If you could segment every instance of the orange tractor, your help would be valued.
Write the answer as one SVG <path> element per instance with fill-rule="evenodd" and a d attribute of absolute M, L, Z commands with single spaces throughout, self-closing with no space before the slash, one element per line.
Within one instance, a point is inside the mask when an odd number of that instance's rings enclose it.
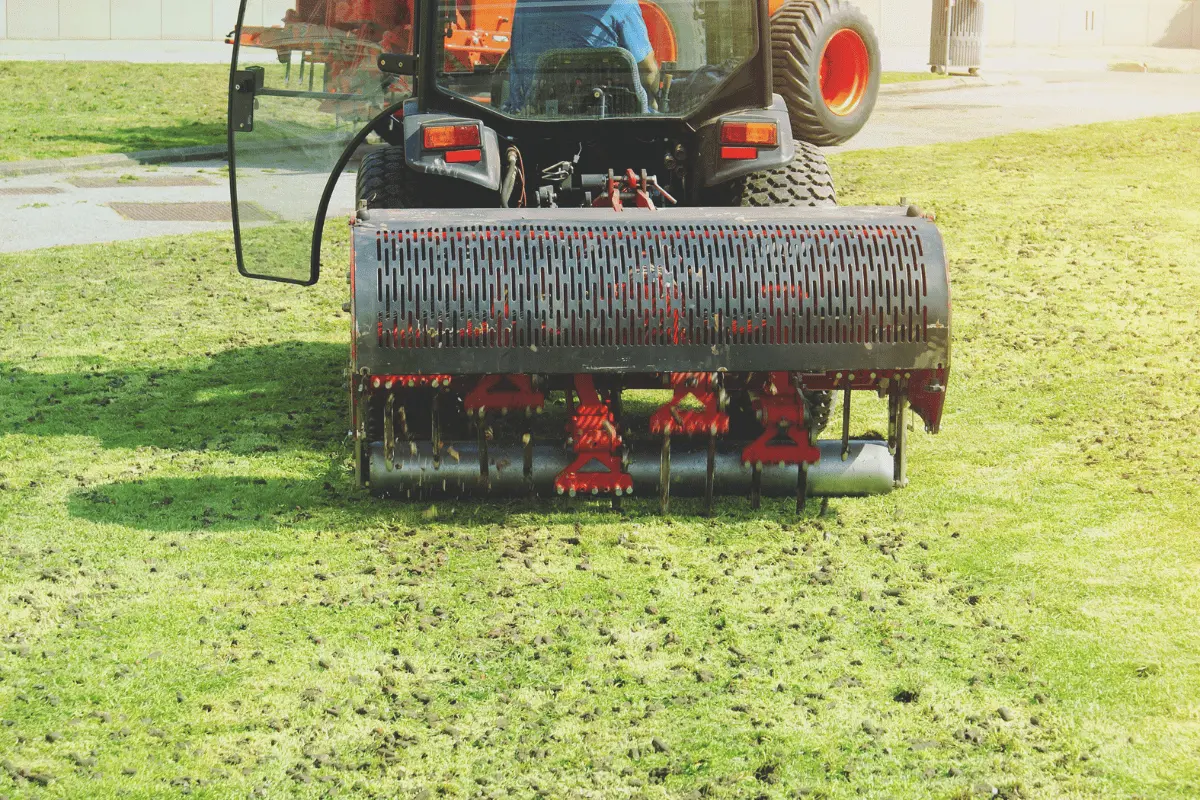
<path fill-rule="evenodd" d="M 348 0 L 301 3 L 280 27 L 249 26 L 243 0 L 230 79 L 230 186 L 238 267 L 245 277 L 310 286 L 331 273 L 349 281 L 351 438 L 359 483 L 382 497 L 488 496 L 657 497 L 665 513 L 673 497 L 701 497 L 710 512 L 718 496 L 793 497 L 801 510 L 810 496 L 878 494 L 905 486 L 910 410 L 935 434 L 940 427 L 950 371 L 950 282 L 945 248 L 934 222 L 915 207 L 841 207 L 820 145 L 841 142 L 856 132 L 872 109 L 879 76 L 875 39 L 860 12 L 832 0 Z M 850 414 L 857 397 L 883 411 L 872 425 Z M 841 438 L 821 439 L 840 403 Z M 349 219 L 349 235 L 326 239 L 325 229 Z M 349 264 L 337 268 L 339 243 Z"/>
<path fill-rule="evenodd" d="M 880 59 L 878 41 L 866 17 L 856 8 L 839 0 L 769 0 L 771 47 L 774 87 L 787 103 L 794 135 L 802 141 L 826 147 L 846 142 L 864 126 L 875 105 L 879 87 Z M 296 79 L 314 89 L 321 68 L 321 91 L 360 96 L 364 88 L 379 86 L 378 56 L 413 52 L 414 0 L 297 0 L 297 7 L 288 11 L 279 27 L 242 26 L 240 39 L 242 46 L 273 49 L 290 69 L 293 53 L 303 56 Z M 444 33 L 444 51 L 448 69 L 507 68 L 517 0 L 479 4 L 459 1 L 455 13 L 439 21 Z M 643 16 L 658 59 L 668 63 L 676 60 L 683 38 L 693 33 L 693 19 L 671 19 L 671 13 L 652 0 L 639 0 Z M 382 107 L 358 109 L 353 104 L 331 99 L 324 109 L 352 119 L 368 118 Z M 401 93 L 409 87 L 399 78 L 391 89 Z"/>

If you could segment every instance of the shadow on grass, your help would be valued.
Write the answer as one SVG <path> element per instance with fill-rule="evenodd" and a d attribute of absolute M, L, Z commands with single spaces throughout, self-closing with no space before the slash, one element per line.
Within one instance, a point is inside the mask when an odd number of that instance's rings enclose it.
<path fill-rule="evenodd" d="M 360 529 L 383 524 L 414 528 L 437 521 L 465 529 L 505 525 L 515 515 L 535 515 L 545 519 L 607 521 L 656 516 L 658 504 L 647 501 L 628 504 L 620 515 L 601 502 L 579 501 L 572 505 L 553 499 L 495 498 L 445 498 L 409 501 L 376 499 L 357 487 L 351 475 L 333 470 L 321 479 L 284 479 L 242 475 L 214 477 L 206 476 L 138 479 L 108 483 L 73 493 L 68 500 L 68 511 L 72 517 L 100 523 L 161 532 L 224 531 L 271 528 L 277 525 Z"/>
<path fill-rule="evenodd" d="M 221 352 L 191 368 L 36 373 L 0 362 L 0 436 L 8 434 L 45 438 L 47 447 L 88 450 L 95 445 L 52 441 L 69 437 L 88 437 L 104 448 L 132 450 L 146 446 L 179 453 L 221 452 L 262 461 L 262 474 L 226 476 L 202 474 L 216 468 L 197 464 L 195 476 L 123 480 L 75 492 L 68 503 L 71 516 L 149 530 L 252 529 L 284 524 L 370 525 L 381 522 L 417 526 L 436 520 L 466 527 L 503 524 L 515 515 L 611 520 L 657 516 L 658 502 L 648 499 L 631 500 L 619 516 L 601 502 L 484 498 L 401 501 L 377 500 L 358 488 L 351 474 L 341 467 L 349 450 L 346 368 L 349 348 L 335 343 L 287 342 Z M 772 518 L 780 512 L 769 505 L 753 513 L 740 498 L 721 503 L 720 518 Z M 275 476 L 291 469 L 287 457 L 303 457 L 302 469 L 310 474 L 314 456 L 329 466 L 320 478 L 286 479 Z M 679 501 L 672 517 L 684 518 L 699 514 L 700 505 Z"/>
<path fill-rule="evenodd" d="M 42 437 L 87 436 L 108 448 L 155 447 L 180 451 L 221 451 L 244 454 L 306 450 L 326 451 L 347 436 L 346 346 L 329 343 L 291 342 L 221 352 L 194 369 L 152 369 L 59 373 L 34 373 L 0 362 L 0 388 L 7 399 L 0 409 L 0 433 Z"/>
<path fill-rule="evenodd" d="M 96 129 L 92 132 L 76 131 L 60 134 L 39 135 L 38 140 L 45 143 L 62 142 L 76 149 L 84 148 L 89 152 L 105 152 L 122 153 L 202 146 L 224 146 L 227 142 L 226 126 L 222 124 L 192 122 L 169 126 L 146 126 L 104 129 Z"/>

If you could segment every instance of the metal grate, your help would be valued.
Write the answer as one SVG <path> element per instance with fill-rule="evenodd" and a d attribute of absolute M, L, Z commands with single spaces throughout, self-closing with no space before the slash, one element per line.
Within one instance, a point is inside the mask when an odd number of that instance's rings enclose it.
<path fill-rule="evenodd" d="M 595 222 L 478 224 L 413 227 L 392 224 L 355 230 L 360 338 L 367 324 L 373 331 L 371 347 L 394 351 L 458 351 L 503 349 L 542 352 L 576 348 L 701 348 L 715 351 L 742 346 L 845 345 L 869 349 L 878 345 L 929 345 L 932 327 L 948 325 L 948 301 L 942 245 L 931 224 L 894 213 L 886 220 L 800 222 L 678 223 L 665 213 L 632 223 L 633 213 L 603 221 Z"/>
<path fill-rule="evenodd" d="M 69 183 L 79 188 L 158 188 L 212 186 L 217 184 L 201 176 L 195 175 L 151 175 L 126 177 L 118 176 L 74 176 L 68 179 Z"/>
<path fill-rule="evenodd" d="M 679 344 L 893 343 L 927 341 L 926 283 L 922 243 L 910 228 L 866 229 L 843 226 L 748 227 L 734 232 L 708 225 L 665 231 L 537 226 L 524 229 L 508 227 L 485 233 L 482 229 L 377 234 L 377 297 L 385 323 L 379 333 L 381 347 L 601 346 Z"/>
<path fill-rule="evenodd" d="M 232 217 L 229 203 L 217 202 L 149 203 L 145 202 L 112 202 L 107 205 L 127 220 L 136 221 L 165 222 L 200 222 L 231 223 Z M 270 215 L 259 207 L 251 203 L 239 203 L 239 215 L 241 223 L 262 222 L 272 221 Z"/>

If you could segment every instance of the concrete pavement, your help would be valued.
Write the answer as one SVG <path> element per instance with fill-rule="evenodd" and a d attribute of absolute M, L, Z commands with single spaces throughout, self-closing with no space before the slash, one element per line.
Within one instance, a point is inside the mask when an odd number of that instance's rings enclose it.
<path fill-rule="evenodd" d="M 1161 115 L 1200 112 L 1200 74 L 1084 72 L 1057 72 L 1022 76 L 1016 83 L 883 96 L 867 129 L 841 150 L 966 141 L 1013 132 Z M 222 162 L 206 161 L 157 167 L 120 167 L 86 172 L 88 177 L 110 177 L 113 185 L 101 188 L 70 173 L 30 175 L 0 179 L 0 251 L 12 252 L 66 244 L 78 244 L 227 229 L 227 221 L 150 221 L 127 219 L 150 211 L 165 216 L 186 216 L 197 209 L 174 205 L 181 203 L 227 203 L 228 196 Z M 285 185 L 288 191 L 263 192 L 262 212 L 315 214 L 316 201 L 327 175 L 316 167 L 310 172 L 269 168 L 244 175 L 246 201 L 255 183 Z M 343 176 L 333 212 L 349 212 L 353 202 L 353 176 Z M 116 203 L 158 204 L 154 209 L 141 206 L 112 206 Z M 186 182 L 192 185 L 163 185 Z"/>
<path fill-rule="evenodd" d="M 883 97 L 864 130 L 850 142 L 832 151 L 855 150 L 966 141 L 1009 133 L 1156 116 L 1200 112 L 1200 74 L 1174 74 L 1102 72 L 1062 72 L 1016 77 L 1012 83 L 938 92 Z"/>

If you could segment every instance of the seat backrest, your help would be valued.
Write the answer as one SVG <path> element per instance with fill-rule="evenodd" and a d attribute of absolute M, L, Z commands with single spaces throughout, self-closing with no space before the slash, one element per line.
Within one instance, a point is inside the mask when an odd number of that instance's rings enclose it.
<path fill-rule="evenodd" d="M 585 109 L 594 109 L 597 102 L 596 91 L 606 94 L 606 114 L 612 116 L 644 114 L 649 112 L 648 96 L 642 84 L 638 65 L 630 51 L 619 47 L 602 48 L 555 49 L 544 52 L 538 60 L 526 111 L 538 115 L 572 115 L 585 113 Z"/>

